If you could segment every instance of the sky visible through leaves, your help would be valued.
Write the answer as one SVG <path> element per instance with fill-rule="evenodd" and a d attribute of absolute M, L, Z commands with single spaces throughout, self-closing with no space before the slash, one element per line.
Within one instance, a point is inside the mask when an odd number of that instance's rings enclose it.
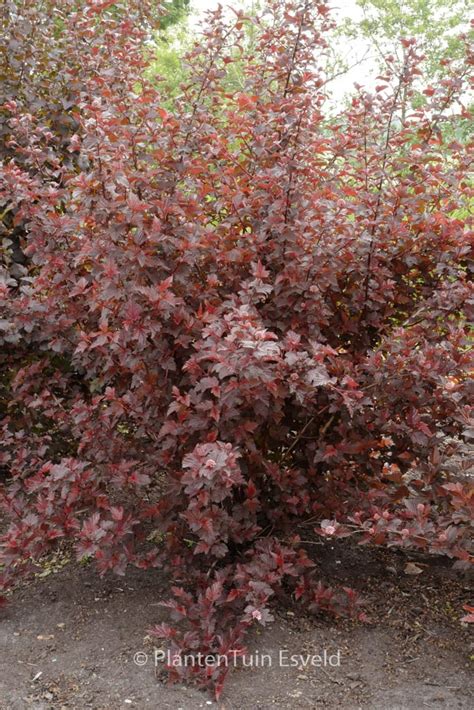
<path fill-rule="evenodd" d="M 375 72 L 375 62 L 370 57 L 370 51 L 367 42 L 359 39 L 354 39 L 349 47 L 344 47 L 343 54 L 347 59 L 349 65 L 357 64 L 345 74 L 336 79 L 333 88 L 335 98 L 340 97 L 351 91 L 354 82 L 363 83 L 370 83 L 371 79 Z M 230 4 L 235 10 L 249 5 L 239 0 L 235 0 L 231 3 L 225 0 L 192 0 L 194 11 L 190 26 L 197 26 L 207 10 L 213 10 L 220 4 L 224 7 Z M 362 18 L 362 12 L 354 0 L 338 0 L 332 3 L 334 10 L 341 19 L 349 18 L 353 20 L 358 20 Z"/>

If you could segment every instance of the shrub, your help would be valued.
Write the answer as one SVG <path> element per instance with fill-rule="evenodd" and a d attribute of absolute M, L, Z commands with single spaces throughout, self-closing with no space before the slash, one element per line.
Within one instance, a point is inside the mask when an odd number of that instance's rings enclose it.
<path fill-rule="evenodd" d="M 2 107 L 10 131 L 0 179 L 0 202 L 23 225 L 26 262 L 13 277 L 6 258 L 1 286 L 4 407 L 2 464 L 8 473 L 0 495 L 11 524 L 3 538 L 3 588 L 8 589 L 59 541 L 70 540 L 80 558 L 94 558 L 100 571 L 124 574 L 128 565 L 166 568 L 175 582 L 169 609 L 174 623 L 153 628 L 178 653 L 224 654 L 241 648 L 249 625 L 269 621 L 268 600 L 284 589 L 311 609 L 362 616 L 359 601 L 353 591 L 328 589 L 316 575 L 301 539 L 313 530 L 326 537 L 358 536 L 361 542 L 448 554 L 460 568 L 469 565 L 470 490 L 463 475 L 462 438 L 470 435 L 468 318 L 472 300 L 469 264 L 473 222 L 453 216 L 473 198 L 468 175 L 472 146 L 452 138 L 467 115 L 462 103 L 473 58 L 468 45 L 463 66 L 448 62 L 444 82 L 425 88 L 426 106 L 413 110 L 409 104 L 423 64 L 413 40 L 405 40 L 405 65 L 390 58 L 373 95 L 359 88 L 348 107 L 333 115 L 326 110 L 328 86 L 322 67 L 331 18 L 325 4 L 272 0 L 254 24 L 255 49 L 240 56 L 247 20 L 240 12 L 229 22 L 218 10 L 186 60 L 192 75 L 170 111 L 156 87 L 146 82 L 148 29 L 117 3 L 77 2 L 55 29 L 63 45 L 79 50 L 64 52 L 65 71 L 78 81 L 73 110 L 76 129 L 61 149 L 47 113 L 11 98 Z M 226 667 L 170 668 L 172 679 L 187 677 L 221 692 Z M 246 91 L 228 93 L 226 77 L 235 62 L 244 67 Z"/>

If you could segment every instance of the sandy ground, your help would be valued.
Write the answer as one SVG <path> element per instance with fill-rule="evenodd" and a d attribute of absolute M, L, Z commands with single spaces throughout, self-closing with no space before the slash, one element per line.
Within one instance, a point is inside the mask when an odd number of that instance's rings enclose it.
<path fill-rule="evenodd" d="M 239 710 L 277 708 L 322 708 L 326 710 L 450 708 L 474 708 L 471 672 L 474 650 L 469 629 L 459 623 L 463 604 L 469 601 L 469 582 L 452 572 L 448 561 L 412 558 L 423 571 L 415 577 L 402 572 L 408 559 L 396 552 L 371 551 L 348 544 L 317 549 L 322 577 L 333 583 L 348 583 L 358 588 L 366 599 L 371 623 L 361 624 L 305 616 L 302 610 L 289 603 L 274 610 L 275 623 L 250 636 L 247 662 L 255 665 L 232 669 L 220 704 L 196 689 L 167 685 L 162 680 L 162 664 L 154 664 L 154 646 L 145 629 L 167 616 L 158 603 L 167 598 L 166 581 L 159 572 L 145 573 L 133 571 L 124 578 L 108 577 L 100 580 L 92 567 L 67 563 L 59 571 L 53 564 L 44 577 L 37 579 L 17 591 L 0 624 L 0 710 L 117 710 L 121 708 L 191 710 L 210 707 Z M 324 650 L 334 665 L 304 666 L 304 658 L 293 666 L 287 665 L 289 655 L 324 655 Z M 147 654 L 137 657 L 143 666 L 134 662 L 135 653 Z"/>

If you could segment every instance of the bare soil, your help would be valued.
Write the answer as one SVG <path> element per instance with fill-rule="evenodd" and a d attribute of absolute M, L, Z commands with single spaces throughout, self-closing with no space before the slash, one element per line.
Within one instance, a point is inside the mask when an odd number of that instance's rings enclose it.
<path fill-rule="evenodd" d="M 288 600 L 274 609 L 275 623 L 251 635 L 247 661 L 255 666 L 232 668 L 220 704 L 197 689 L 166 685 L 162 680 L 162 665 L 154 663 L 153 641 L 146 635 L 146 629 L 167 617 L 159 602 L 167 598 L 167 582 L 161 573 L 133 571 L 124 578 L 98 578 L 93 568 L 71 562 L 46 568 L 44 575 L 18 590 L 4 613 L 0 629 L 0 710 L 117 710 L 121 708 L 189 710 L 212 707 L 228 710 L 311 708 L 329 710 L 398 710 L 428 708 L 473 709 L 474 697 L 470 674 L 474 651 L 468 628 L 459 622 L 463 604 L 469 602 L 469 583 L 451 570 L 449 561 L 411 557 L 422 572 L 416 576 L 403 573 L 408 558 L 399 553 L 357 547 L 345 542 L 332 546 L 313 546 L 323 579 L 335 584 L 348 584 L 360 590 L 366 600 L 371 622 L 363 624 L 309 617 Z M 304 656 L 325 655 L 332 656 L 333 666 L 304 666 Z M 303 656 L 294 666 L 285 665 L 290 654 Z M 148 656 L 137 656 L 143 666 L 134 662 L 134 655 L 140 652 Z"/>

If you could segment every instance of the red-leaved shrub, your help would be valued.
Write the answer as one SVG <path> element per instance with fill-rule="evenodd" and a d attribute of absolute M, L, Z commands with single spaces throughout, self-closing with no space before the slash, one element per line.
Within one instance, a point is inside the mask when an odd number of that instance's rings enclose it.
<path fill-rule="evenodd" d="M 4 146 L 0 177 L 0 207 L 6 226 L 21 228 L 22 261 L 13 261 L 6 237 L 0 287 L 3 507 L 11 523 L 3 538 L 3 587 L 7 589 L 60 541 L 70 540 L 80 558 L 94 558 L 100 572 L 124 573 L 128 565 L 166 568 L 175 584 L 169 608 L 173 624 L 154 627 L 154 634 L 168 639 L 174 652 L 221 654 L 241 649 L 247 627 L 269 620 L 268 601 L 279 589 L 292 593 L 310 609 L 361 616 L 359 601 L 351 589 L 329 589 L 318 579 L 300 537 L 314 531 L 326 537 L 358 536 L 361 542 L 417 549 L 451 556 L 459 567 L 468 566 L 472 495 L 464 471 L 462 442 L 470 435 L 468 322 L 474 296 L 469 273 L 473 231 L 470 219 L 472 151 L 463 104 L 474 54 L 467 44 L 463 66 L 445 61 L 443 81 L 423 88 L 416 43 L 405 39 L 403 68 L 391 56 L 373 94 L 359 88 L 347 109 L 331 110 L 323 61 L 331 18 L 325 3 L 271 0 L 258 20 L 213 12 L 202 38 L 186 58 L 188 79 L 172 111 L 164 109 L 159 81 L 147 74 L 151 10 L 144 3 L 56 0 L 49 25 L 38 19 L 36 3 L 15 3 L 8 23 L 37 23 L 41 47 L 58 63 L 22 66 L 29 89 L 5 100 L 1 109 Z M 226 666 L 170 668 L 172 679 L 192 678 L 221 692 Z M 65 91 L 70 120 L 61 132 L 43 103 L 51 87 Z M 235 64 L 246 87 L 237 92 L 228 78 Z M 246 24 L 254 23 L 255 44 L 244 52 Z"/>

